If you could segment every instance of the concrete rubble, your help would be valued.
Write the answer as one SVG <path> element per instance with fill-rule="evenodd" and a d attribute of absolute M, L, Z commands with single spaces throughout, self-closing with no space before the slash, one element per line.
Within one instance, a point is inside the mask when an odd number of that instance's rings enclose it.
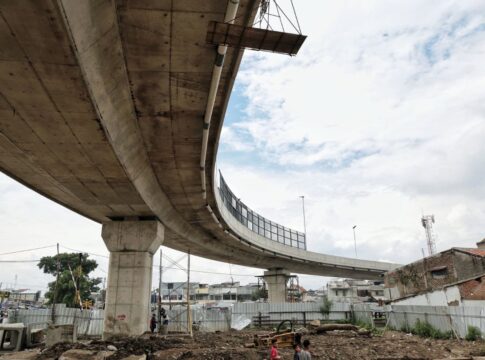
<path fill-rule="evenodd" d="M 71 343 L 59 343 L 53 346 L 8 354 L 0 355 L 0 360 L 150 360 L 175 359 L 193 360 L 198 359 L 217 360 L 221 359 L 256 360 L 265 358 L 269 348 L 254 346 L 253 339 L 254 335 L 264 333 L 264 331 L 248 330 L 217 333 L 195 333 L 193 338 L 181 335 L 162 336 L 147 334 L 137 337 L 119 338 L 108 341 L 94 340 Z M 315 330 L 309 330 L 302 338 L 310 340 L 313 359 L 339 360 L 384 359 L 401 360 L 408 359 L 451 360 L 485 360 L 485 341 L 472 342 L 461 340 L 443 340 L 425 339 L 401 332 L 389 331 L 369 337 L 362 337 L 354 330 L 338 330 L 317 334 Z M 278 349 L 283 359 L 292 358 L 293 350 L 287 347 Z"/>

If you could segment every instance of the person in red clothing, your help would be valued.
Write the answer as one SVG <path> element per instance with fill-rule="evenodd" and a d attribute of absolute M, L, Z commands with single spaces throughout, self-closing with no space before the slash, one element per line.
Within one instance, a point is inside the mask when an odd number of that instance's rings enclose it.
<path fill-rule="evenodd" d="M 271 344 L 272 342 L 272 345 L 270 355 L 270 360 L 280 360 L 281 358 L 278 353 L 277 346 L 277 339 L 272 339 Z"/>

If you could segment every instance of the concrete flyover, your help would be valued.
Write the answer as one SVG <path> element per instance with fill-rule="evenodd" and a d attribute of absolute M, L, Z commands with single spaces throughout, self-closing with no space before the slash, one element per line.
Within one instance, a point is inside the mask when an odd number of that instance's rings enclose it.
<path fill-rule="evenodd" d="M 109 280 L 108 299 L 113 307 L 110 327 L 116 333 L 138 333 L 141 329 L 131 326 L 130 313 L 135 322 L 146 317 L 132 305 L 145 299 L 122 300 L 113 295 L 123 279 L 127 288 L 134 286 L 147 276 L 145 269 L 152 264 L 152 254 L 161 243 L 172 248 L 211 259 L 260 268 L 279 268 L 298 273 L 373 279 L 393 268 L 393 264 L 331 256 L 293 248 L 252 234 L 238 224 L 220 203 L 219 191 L 215 186 L 215 163 L 219 137 L 228 101 L 243 51 L 229 47 L 224 55 L 218 86 L 214 91 L 215 62 L 221 63 L 221 50 L 205 42 L 208 21 L 234 20 L 239 25 L 250 25 L 259 1 L 253 0 L 136 0 L 90 0 L 0 1 L 0 166 L 3 172 L 46 197 L 103 225 L 103 237 L 111 252 L 141 252 L 123 260 L 139 271 L 128 271 L 131 281 L 120 277 L 116 282 Z M 119 258 L 110 262 L 109 278 L 113 279 L 120 268 Z M 142 291 L 149 291 L 149 282 L 143 281 Z M 136 250 L 129 242 L 145 244 Z M 114 308 L 123 302 L 122 315 Z"/>

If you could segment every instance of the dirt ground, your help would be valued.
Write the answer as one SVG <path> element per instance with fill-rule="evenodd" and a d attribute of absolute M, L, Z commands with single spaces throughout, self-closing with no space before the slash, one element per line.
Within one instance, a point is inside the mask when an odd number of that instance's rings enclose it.
<path fill-rule="evenodd" d="M 181 360 L 193 360 L 197 359 L 218 360 L 258 360 L 267 358 L 268 348 L 246 347 L 253 342 L 255 331 L 227 332 L 225 333 L 196 333 L 193 338 L 172 336 L 168 338 L 146 335 L 136 338 L 107 341 L 95 341 L 73 344 L 58 344 L 52 348 L 42 349 L 30 353 L 29 360 L 43 360 L 70 359 L 83 360 L 98 359 L 121 360 L 133 355 L 141 355 L 135 359 L 158 360 L 166 359 Z M 371 359 L 387 360 L 410 359 L 474 359 L 478 356 L 485 356 L 485 342 L 469 342 L 461 340 L 441 340 L 425 339 L 404 333 L 389 331 L 382 336 L 362 337 L 351 331 L 335 331 L 320 335 L 304 335 L 302 339 L 309 339 L 311 343 L 312 359 L 344 360 Z M 280 348 L 281 359 L 293 359 L 293 350 L 288 348 Z M 6 356 L 0 356 L 1 360 L 27 359 L 19 354 L 16 358 L 13 354 Z M 117 351 L 108 351 L 108 344 L 116 347 Z M 74 354 L 72 349 L 78 349 L 79 354 Z M 66 353 L 69 349 L 72 354 Z"/>

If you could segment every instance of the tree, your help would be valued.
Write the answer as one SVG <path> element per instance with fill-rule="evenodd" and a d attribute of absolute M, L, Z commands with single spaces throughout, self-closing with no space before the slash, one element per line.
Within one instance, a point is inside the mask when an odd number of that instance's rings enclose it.
<path fill-rule="evenodd" d="M 251 299 L 253 300 L 251 301 L 257 301 L 261 299 L 266 299 L 267 297 L 267 291 L 263 288 L 257 288 L 257 289 L 253 291 Z"/>
<path fill-rule="evenodd" d="M 57 262 L 59 259 L 59 280 L 57 286 L 57 297 L 56 294 L 56 280 L 48 284 L 49 289 L 45 294 L 46 299 L 48 299 L 48 303 L 63 303 L 70 307 L 78 307 L 80 303 L 76 299 L 76 288 L 73 279 L 73 275 L 79 289 L 81 300 L 85 300 L 89 298 L 92 292 L 100 291 L 97 285 L 101 283 L 101 278 L 90 278 L 89 274 L 96 269 L 98 265 L 95 260 L 88 259 L 88 254 L 70 253 L 60 253 L 59 255 L 42 257 L 37 266 L 45 273 L 57 277 Z"/>
<path fill-rule="evenodd" d="M 325 296 L 324 295 L 322 304 L 320 307 L 320 311 L 328 320 L 333 304 L 334 303 L 330 300 L 329 300 L 327 296 Z"/>

